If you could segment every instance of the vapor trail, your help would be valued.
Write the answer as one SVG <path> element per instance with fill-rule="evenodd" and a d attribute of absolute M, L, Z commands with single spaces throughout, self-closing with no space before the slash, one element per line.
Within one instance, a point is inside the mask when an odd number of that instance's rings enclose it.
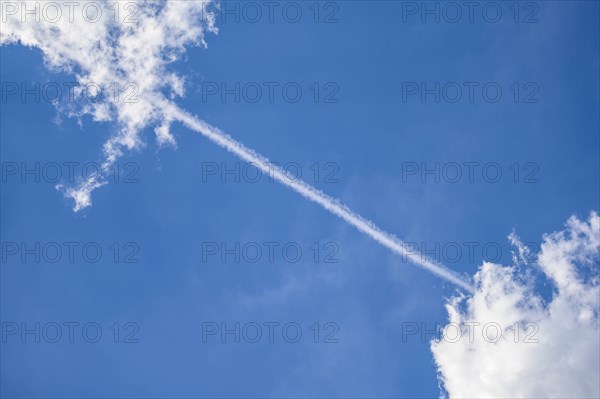
<path fill-rule="evenodd" d="M 355 213 L 335 199 L 325 194 L 274 165 L 266 158 L 241 144 L 223 132 L 181 109 L 165 98 L 166 93 L 170 99 L 184 95 L 184 79 L 175 73 L 169 72 L 167 66 L 181 56 L 188 45 L 206 46 L 205 32 L 217 33 L 215 8 L 209 7 L 210 2 L 183 1 L 149 2 L 138 2 L 137 22 L 132 24 L 123 20 L 110 17 L 113 7 L 107 2 L 103 2 L 106 9 L 102 19 L 91 23 L 85 18 L 52 21 L 21 18 L 15 1 L 10 9 L 0 23 L 0 45 L 16 43 L 38 48 L 43 52 L 46 63 L 54 68 L 76 74 L 78 82 L 83 87 L 91 82 L 101 88 L 110 88 L 117 82 L 120 89 L 135 82 L 139 95 L 135 101 L 120 101 L 109 95 L 101 101 L 83 102 L 81 109 L 67 109 L 69 116 L 91 115 L 96 121 L 116 121 L 120 131 L 105 142 L 103 150 L 105 157 L 101 171 L 80 183 L 78 187 L 65 189 L 65 195 L 75 201 L 74 211 L 79 211 L 91 205 L 91 192 L 106 183 L 105 175 L 124 151 L 140 147 L 142 130 L 152 124 L 156 125 L 155 131 L 159 144 L 174 144 L 175 140 L 168 128 L 173 121 L 180 122 L 246 161 L 254 164 L 279 182 L 349 223 L 395 253 L 405 256 L 418 265 L 472 293 L 472 285 L 444 266 L 419 254 L 408 253 L 403 242 Z"/>
<path fill-rule="evenodd" d="M 250 162 L 282 184 L 290 188 L 306 198 L 320 205 L 326 210 L 339 217 L 393 252 L 407 257 L 415 264 L 456 285 L 471 293 L 475 292 L 473 286 L 457 274 L 436 261 L 427 258 L 420 254 L 411 253 L 406 250 L 403 242 L 395 236 L 380 229 L 372 222 L 360 216 L 338 201 L 303 181 L 291 175 L 283 169 L 273 164 L 265 157 L 240 143 L 227 134 L 185 111 L 168 101 L 163 101 L 162 106 L 164 111 L 169 117 L 182 123 L 190 129 L 203 135 L 216 144 L 239 157 L 245 161 Z"/>

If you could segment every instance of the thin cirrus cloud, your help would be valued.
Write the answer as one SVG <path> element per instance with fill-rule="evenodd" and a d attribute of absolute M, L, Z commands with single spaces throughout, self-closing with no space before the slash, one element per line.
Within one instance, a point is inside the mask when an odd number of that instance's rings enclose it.
<path fill-rule="evenodd" d="M 92 205 L 92 192 L 106 183 L 104 174 L 125 152 L 142 146 L 142 131 L 153 127 L 158 144 L 176 146 L 175 140 L 170 131 L 171 123 L 180 123 L 244 160 L 252 162 L 284 185 L 342 219 L 393 252 L 410 257 L 415 264 L 464 289 L 469 294 L 452 299 L 447 305 L 450 321 L 462 326 L 469 321 L 498 323 L 504 331 L 519 322 L 532 322 L 539 326 L 538 344 L 514 343 L 510 334 L 504 334 L 502 340 L 494 344 L 479 341 L 454 343 L 445 341 L 431 343 L 431 348 L 442 385 L 450 397 L 591 397 L 599 397 L 598 332 L 598 277 L 599 217 L 593 212 L 588 221 L 570 218 L 567 231 L 547 235 L 538 260 L 540 269 L 554 286 L 555 294 L 548 304 L 536 294 L 532 283 L 517 266 L 505 267 L 488 263 L 482 265 L 475 278 L 476 287 L 444 266 L 419 254 L 407 253 L 401 240 L 383 231 L 333 198 L 305 183 L 289 176 L 262 156 L 211 125 L 179 108 L 173 100 L 184 95 L 184 78 L 169 69 L 169 65 L 178 60 L 189 46 L 206 46 L 205 34 L 218 32 L 215 23 L 216 6 L 207 1 L 137 2 L 136 22 L 132 23 L 124 18 L 116 18 L 109 2 L 94 2 L 105 6 L 101 16 L 94 24 L 75 12 L 73 21 L 63 17 L 56 22 L 29 18 L 22 23 L 20 13 L 13 13 L 4 1 L 0 33 L 0 44 L 18 44 L 41 49 L 48 67 L 74 74 L 81 88 L 91 83 L 106 91 L 114 84 L 124 87 L 133 82 L 136 86 L 136 102 L 125 102 L 108 95 L 95 102 L 82 101 L 59 106 L 66 115 L 79 117 L 90 114 L 95 121 L 111 121 L 117 126 L 114 135 L 104 143 L 102 171 L 72 187 L 58 186 L 74 203 L 74 211 L 80 211 Z M 512 241 L 520 251 L 515 263 L 523 258 L 524 248 L 513 235 Z M 67 2 L 53 2 L 68 10 Z M 84 94 L 80 89 L 77 93 L 83 100 Z"/>

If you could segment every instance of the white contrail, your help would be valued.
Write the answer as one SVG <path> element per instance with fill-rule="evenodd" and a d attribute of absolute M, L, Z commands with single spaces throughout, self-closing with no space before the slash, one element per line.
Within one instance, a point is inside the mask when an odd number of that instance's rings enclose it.
<path fill-rule="evenodd" d="M 178 57 L 188 44 L 205 45 L 204 37 L 206 32 L 216 33 L 215 14 L 209 7 L 209 2 L 169 1 L 156 8 L 153 2 L 140 2 L 136 25 L 108 17 L 112 13 L 106 12 L 103 19 L 91 24 L 86 18 L 73 20 L 61 19 L 58 23 L 21 18 L 14 1 L 7 16 L 0 21 L 0 44 L 18 43 L 38 48 L 44 53 L 45 61 L 54 68 L 72 73 L 75 65 L 82 71 L 76 78 L 82 87 L 91 82 L 102 88 L 110 88 L 117 82 L 120 89 L 134 82 L 140 95 L 135 101 L 120 101 L 108 95 L 104 101 L 86 103 L 80 111 L 70 115 L 91 115 L 98 121 L 116 121 L 120 127 L 119 134 L 110 138 L 104 145 L 105 160 L 100 174 L 91 176 L 76 188 L 66 188 L 66 195 L 75 200 L 74 210 L 78 211 L 91 205 L 91 192 L 105 183 L 103 175 L 122 154 L 123 149 L 135 149 L 141 144 L 140 132 L 150 124 L 158 123 L 159 127 L 155 129 L 159 143 L 175 143 L 168 127 L 172 121 L 178 121 L 243 159 L 252 163 L 281 183 L 333 213 L 394 252 L 407 257 L 414 263 L 471 292 L 473 288 L 468 282 L 444 266 L 417 253 L 409 253 L 402 241 L 380 229 L 339 202 L 269 162 L 266 158 L 249 149 L 226 134 L 181 109 L 163 97 L 166 91 L 172 99 L 183 94 L 184 80 L 176 74 L 168 72 L 167 65 Z"/>
<path fill-rule="evenodd" d="M 173 120 L 178 120 L 192 130 L 202 134 L 213 142 L 238 156 L 242 159 L 253 164 L 279 182 L 295 191 L 304 197 L 320 205 L 328 211 L 344 220 L 373 239 L 397 254 L 408 257 L 413 263 L 458 286 L 473 294 L 474 290 L 473 286 L 457 274 L 435 261 L 427 258 L 420 254 L 407 251 L 404 243 L 395 236 L 380 229 L 370 221 L 360 216 L 338 201 L 303 181 L 291 175 L 286 171 L 270 162 L 267 158 L 246 147 L 225 133 L 167 101 L 162 102 L 164 112 Z"/>

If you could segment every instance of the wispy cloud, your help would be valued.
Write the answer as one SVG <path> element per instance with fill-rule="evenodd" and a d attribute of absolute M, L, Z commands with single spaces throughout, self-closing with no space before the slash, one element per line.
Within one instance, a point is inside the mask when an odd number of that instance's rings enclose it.
<path fill-rule="evenodd" d="M 173 97 L 183 95 L 183 78 L 169 71 L 167 66 L 183 54 L 187 45 L 206 45 L 204 38 L 206 32 L 216 32 L 215 17 L 208 2 L 190 1 L 170 1 L 166 2 L 138 2 L 137 22 L 131 23 L 115 17 L 109 10 L 112 4 L 104 3 L 105 11 L 99 21 L 92 23 L 81 17 L 73 21 L 61 20 L 58 24 L 43 20 L 39 22 L 31 19 L 23 24 L 19 14 L 10 15 L 2 24 L 1 44 L 16 42 L 41 49 L 49 66 L 73 73 L 82 85 L 92 82 L 107 91 L 116 82 L 124 86 L 134 82 L 138 90 L 136 102 L 119 101 L 109 96 L 103 101 L 82 107 L 78 115 L 91 114 L 95 120 L 115 121 L 119 128 L 118 133 L 104 144 L 105 159 L 100 173 L 91 176 L 76 187 L 56 186 L 75 202 L 74 210 L 78 211 L 91 206 L 91 192 L 105 184 L 103 175 L 124 152 L 141 145 L 141 130 L 153 124 L 159 143 L 172 145 L 175 141 L 169 130 L 172 121 L 178 121 L 244 160 L 255 164 L 278 181 L 342 219 L 396 254 L 406 256 L 417 265 L 470 292 L 472 288 L 468 281 L 442 265 L 421 255 L 406 251 L 404 243 L 393 235 L 383 231 L 333 198 L 305 183 L 292 177 L 280 167 L 274 167 L 267 158 L 246 147 L 218 129 L 180 109 L 172 102 Z"/>
<path fill-rule="evenodd" d="M 41 49 L 48 67 L 72 73 L 80 85 L 75 91 L 76 101 L 61 105 L 63 111 L 70 116 L 91 115 L 95 121 L 112 121 L 118 126 L 115 135 L 105 142 L 103 149 L 105 159 L 100 172 L 91 176 L 77 187 L 57 186 L 75 201 L 74 210 L 78 211 L 90 206 L 92 191 L 105 184 L 105 175 L 124 151 L 140 147 L 143 142 L 141 135 L 144 128 L 154 126 L 158 142 L 163 145 L 174 144 L 175 140 L 169 130 L 170 120 L 160 107 L 164 98 L 173 98 L 184 95 L 184 78 L 169 70 L 169 65 L 181 57 L 188 46 L 206 46 L 205 37 L 206 32 L 217 32 L 214 21 L 214 8 L 209 1 L 145 1 L 118 3 L 105 1 L 81 2 L 58 1 L 53 3 L 58 5 L 58 12 L 48 9 L 43 2 L 2 2 L 2 17 L 0 33 L 0 45 L 16 43 Z M 120 95 L 100 95 L 92 101 L 85 101 L 86 87 L 95 87 L 100 94 L 121 91 Z M 26 14 L 25 7 L 29 10 L 37 9 L 36 14 Z"/>

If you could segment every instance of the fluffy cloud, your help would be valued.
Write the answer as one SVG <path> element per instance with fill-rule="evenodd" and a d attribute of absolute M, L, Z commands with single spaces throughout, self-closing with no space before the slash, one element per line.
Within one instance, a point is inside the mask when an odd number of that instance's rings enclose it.
<path fill-rule="evenodd" d="M 526 250 L 514 233 L 509 237 L 517 249 L 515 256 L 515 265 L 508 267 L 490 263 L 483 264 L 475 277 L 477 290 L 473 296 L 452 298 L 447 305 L 450 323 L 446 331 L 446 338 L 430 343 L 444 393 L 453 398 L 506 398 L 510 397 L 589 398 L 600 398 L 600 339 L 599 318 L 600 282 L 599 271 L 600 219 L 597 213 L 592 213 L 587 221 L 572 217 L 568 220 L 565 230 L 545 235 L 536 266 L 542 277 L 553 288 L 552 297 L 546 300 L 538 293 L 539 281 L 535 281 L 528 265 L 522 264 Z M 459 340 L 458 328 L 463 330 Z M 484 335 L 483 327 L 489 325 Z"/>
<path fill-rule="evenodd" d="M 158 142 L 164 145 L 174 145 L 175 141 L 169 130 L 171 118 L 159 104 L 166 99 L 183 95 L 184 78 L 168 70 L 168 65 L 180 58 L 188 45 L 206 46 L 205 37 L 206 32 L 216 33 L 214 7 L 209 1 L 165 1 L 112 2 L 104 1 L 84 2 L 52 1 L 60 7 L 48 7 L 42 2 L 3 2 L 0 26 L 0 45 L 17 43 L 41 49 L 48 67 L 75 75 L 80 86 L 74 91 L 79 101 L 60 105 L 67 115 L 78 117 L 89 114 L 97 121 L 111 121 L 117 125 L 116 133 L 104 145 L 103 151 L 105 158 L 102 169 L 106 172 L 124 151 L 134 149 L 142 144 L 141 131 L 148 126 L 154 126 Z M 91 192 L 106 183 L 101 172 L 76 186 L 65 188 L 65 194 L 74 200 L 76 211 L 91 205 Z M 99 95 L 89 102 L 89 88 L 97 89 Z M 38 9 L 32 14 L 25 13 L 25 7 L 29 10 Z"/>

